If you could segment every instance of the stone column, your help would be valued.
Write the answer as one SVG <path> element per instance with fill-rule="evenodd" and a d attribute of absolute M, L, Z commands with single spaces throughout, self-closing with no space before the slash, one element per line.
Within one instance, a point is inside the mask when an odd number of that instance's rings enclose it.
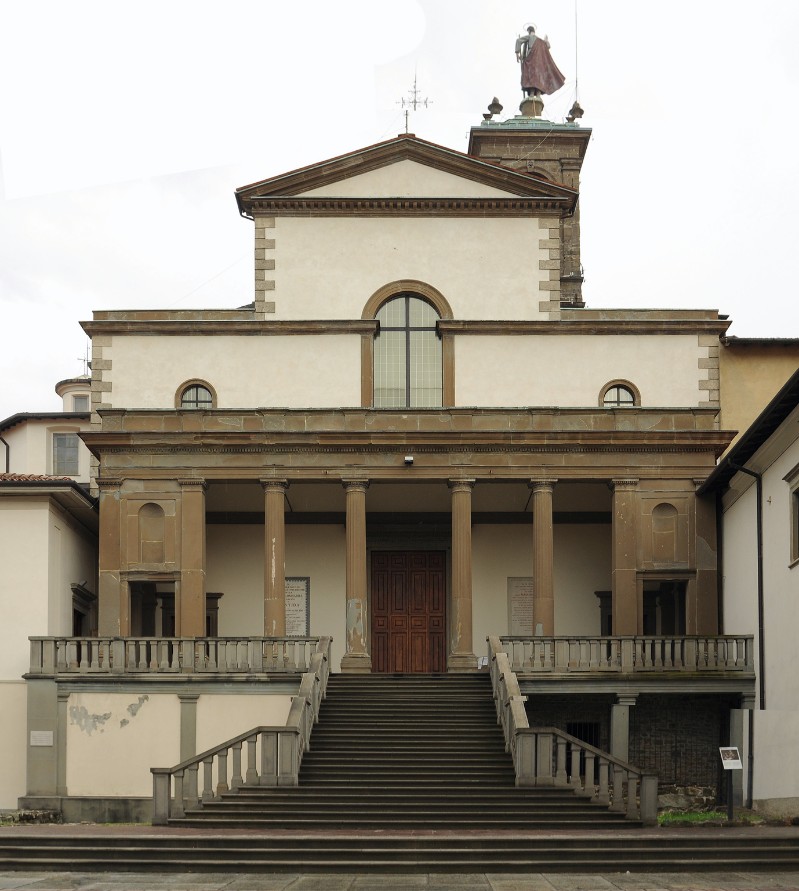
<path fill-rule="evenodd" d="M 204 637 L 206 632 L 205 612 L 206 546 L 205 517 L 205 481 L 201 479 L 178 480 L 181 489 L 180 590 L 176 605 L 176 635 L 182 637 Z"/>
<path fill-rule="evenodd" d="M 366 494 L 369 484 L 367 479 L 342 480 L 346 494 L 346 651 L 341 663 L 341 672 L 371 672 L 371 658 L 368 652 L 367 635 L 367 615 L 366 610 L 367 594 L 366 535 Z"/>
<path fill-rule="evenodd" d="M 610 743 L 610 754 L 624 761 L 629 761 L 629 711 L 631 706 L 635 706 L 637 699 L 637 695 L 618 694 L 616 703 L 611 706 Z"/>
<path fill-rule="evenodd" d="M 123 585 L 121 577 L 121 481 L 117 479 L 99 479 L 97 482 L 99 490 L 99 584 L 98 611 L 98 634 L 102 637 L 130 636 L 130 607 L 126 597 L 127 585 Z"/>
<path fill-rule="evenodd" d="M 285 595 L 285 494 L 289 485 L 286 480 L 262 480 L 265 496 L 265 549 L 264 572 L 264 635 L 268 637 L 283 637 L 286 633 Z"/>
<path fill-rule="evenodd" d="M 533 495 L 533 625 L 531 631 L 535 634 L 550 636 L 554 635 L 554 556 L 553 491 L 557 480 L 553 479 L 531 480 L 530 485 Z"/>
<path fill-rule="evenodd" d="M 453 671 L 469 671 L 477 669 L 477 661 L 473 649 L 472 604 L 472 549 L 471 526 L 471 495 L 475 479 L 454 479 L 449 481 L 452 503 L 452 610 L 450 620 L 450 651 L 448 657 L 448 670 Z"/>
<path fill-rule="evenodd" d="M 640 633 L 637 582 L 637 518 L 638 508 L 637 491 L 638 479 L 614 479 L 611 484 L 613 495 L 612 520 L 613 524 L 612 563 L 612 626 L 614 635 L 635 635 Z"/>

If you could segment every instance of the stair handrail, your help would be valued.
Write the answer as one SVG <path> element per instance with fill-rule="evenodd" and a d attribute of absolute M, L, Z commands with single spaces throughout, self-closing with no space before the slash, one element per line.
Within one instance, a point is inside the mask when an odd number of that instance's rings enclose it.
<path fill-rule="evenodd" d="M 657 820 L 657 800 L 658 778 L 656 773 L 642 770 L 555 727 L 530 727 L 524 704 L 527 698 L 521 694 L 517 676 L 511 669 L 508 654 L 498 636 L 488 636 L 490 675 L 498 722 L 502 726 L 506 749 L 512 756 L 518 786 L 569 786 L 578 795 L 608 806 L 610 810 L 624 812 L 628 819 L 638 819 L 645 825 L 654 825 Z M 572 757 L 567 759 L 567 747 Z"/>
<path fill-rule="evenodd" d="M 299 781 L 299 772 L 304 752 L 309 750 L 313 724 L 318 723 L 321 701 L 326 697 L 332 637 L 321 637 L 311 661 L 311 670 L 303 674 L 297 695 L 293 696 L 285 726 L 258 726 L 183 761 L 171 768 L 150 768 L 153 779 L 153 825 L 166 825 L 171 817 L 184 817 L 186 809 L 220 797 L 225 792 L 247 786 L 297 786 Z M 242 776 L 242 747 L 247 743 L 246 770 Z M 228 784 L 228 753 L 232 754 L 232 775 Z M 203 767 L 203 789 L 199 790 L 198 775 L 201 763 Z M 216 784 L 212 781 L 216 772 Z"/>

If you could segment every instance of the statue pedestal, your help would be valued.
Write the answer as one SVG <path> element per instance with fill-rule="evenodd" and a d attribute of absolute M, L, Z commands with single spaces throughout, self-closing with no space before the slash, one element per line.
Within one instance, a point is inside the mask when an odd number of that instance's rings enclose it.
<path fill-rule="evenodd" d="M 523 117 L 541 117 L 544 108 L 544 104 L 540 94 L 530 96 L 526 96 L 522 101 L 519 108 Z"/>

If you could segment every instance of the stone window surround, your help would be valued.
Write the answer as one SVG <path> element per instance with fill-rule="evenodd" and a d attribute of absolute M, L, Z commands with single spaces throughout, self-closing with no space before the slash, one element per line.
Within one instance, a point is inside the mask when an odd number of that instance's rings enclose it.
<path fill-rule="evenodd" d="M 624 379 L 614 379 L 605 384 L 600 391 L 598 399 L 598 406 L 603 408 L 624 407 L 627 406 L 618 406 L 611 404 L 605 404 L 604 401 L 609 391 L 615 387 L 623 389 L 629 392 L 633 398 L 632 406 L 639 408 L 642 404 L 640 390 L 631 381 Z"/>
<path fill-rule="evenodd" d="M 380 287 L 366 302 L 361 318 L 365 320 L 374 320 L 380 308 L 390 299 L 402 293 L 413 293 L 421 297 L 431 304 L 437 312 L 441 320 L 453 320 L 454 316 L 451 306 L 444 296 L 435 288 L 423 282 L 415 280 L 399 280 Z M 368 408 L 373 407 L 374 393 L 374 344 L 375 332 L 371 331 L 362 335 L 361 364 L 361 407 Z M 454 362 L 454 334 L 440 332 L 442 343 L 442 407 L 450 407 L 455 405 Z"/>
<path fill-rule="evenodd" d="M 76 477 L 80 475 L 80 442 L 78 438 L 80 428 L 76 426 L 58 426 L 54 427 L 48 427 L 48 465 L 51 473 L 55 476 L 65 476 Z M 56 458 L 55 437 L 61 435 L 71 435 L 75 437 L 77 450 L 75 469 L 59 469 L 56 465 Z"/>
<path fill-rule="evenodd" d="M 183 397 L 187 390 L 192 387 L 201 387 L 208 391 L 211 397 L 211 404 L 210 408 L 215 409 L 218 407 L 218 399 L 216 391 L 214 387 L 204 379 L 192 378 L 183 382 L 176 390 L 174 403 L 175 409 L 194 410 L 198 410 L 197 406 L 184 406 L 182 403 Z"/>

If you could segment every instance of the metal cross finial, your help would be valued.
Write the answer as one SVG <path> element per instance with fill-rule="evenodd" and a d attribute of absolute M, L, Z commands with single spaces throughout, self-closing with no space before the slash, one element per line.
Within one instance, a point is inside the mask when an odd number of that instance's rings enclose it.
<path fill-rule="evenodd" d="M 432 104 L 432 100 L 426 97 L 421 99 L 420 92 L 417 85 L 417 76 L 415 71 L 414 76 L 413 86 L 408 92 L 408 98 L 401 99 L 396 103 L 401 105 L 404 110 L 405 120 L 405 133 L 409 133 L 409 116 L 411 111 L 417 111 L 419 107 L 427 107 Z"/>

